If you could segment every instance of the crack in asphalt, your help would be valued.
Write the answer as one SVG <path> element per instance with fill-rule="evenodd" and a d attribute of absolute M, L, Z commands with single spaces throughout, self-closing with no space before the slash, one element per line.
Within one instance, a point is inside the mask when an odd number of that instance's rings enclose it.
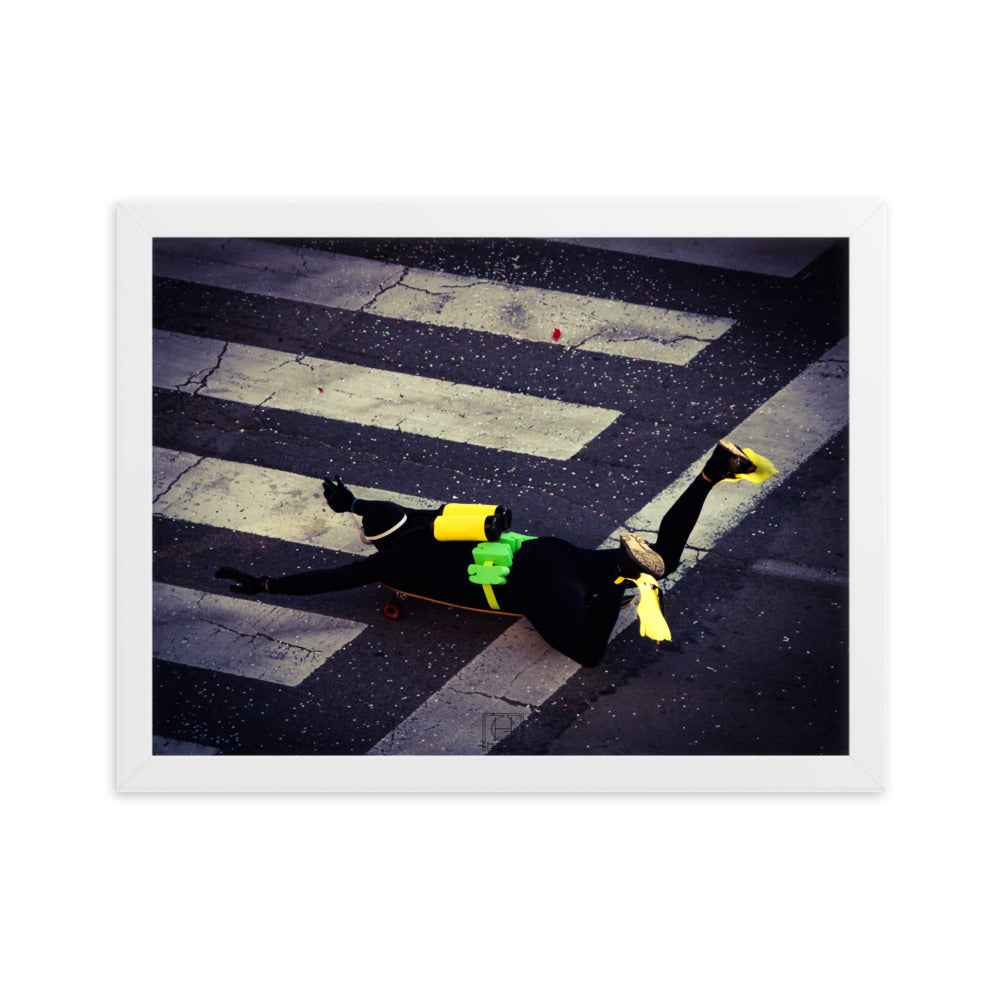
<path fill-rule="evenodd" d="M 357 311 L 364 312 L 369 309 L 383 294 L 402 284 L 404 280 L 411 270 L 409 266 L 404 266 L 402 272 L 398 278 L 389 284 L 384 286 L 380 284 L 379 289 L 369 301 L 361 305 Z"/>
<path fill-rule="evenodd" d="M 714 343 L 717 338 L 698 337 L 690 334 L 678 333 L 668 338 L 647 334 L 640 334 L 633 336 L 618 336 L 616 330 L 610 333 L 598 331 L 575 343 L 567 345 L 568 349 L 576 350 L 584 348 L 586 344 L 595 339 L 603 339 L 606 344 L 616 344 L 635 343 L 643 341 L 668 346 L 686 340 L 691 340 L 707 344 Z"/>
<path fill-rule="evenodd" d="M 305 351 L 302 351 L 293 357 L 281 362 L 272 368 L 268 369 L 266 373 L 278 370 L 288 364 L 295 363 L 299 364 L 307 368 L 311 371 L 315 371 L 315 366 L 311 364 L 306 363 L 303 359 L 307 356 Z"/>
<path fill-rule="evenodd" d="M 229 345 L 227 340 L 223 345 L 215 364 L 211 367 L 194 373 L 183 383 L 173 387 L 180 392 L 197 380 L 197 388 L 194 389 L 191 395 L 197 396 L 201 389 L 206 388 L 208 380 L 220 367 Z"/>
<path fill-rule="evenodd" d="M 515 701 L 499 695 L 476 691 L 465 691 L 455 688 L 450 689 L 457 694 L 478 696 L 494 700 L 498 700 L 512 706 L 522 708 L 533 709 L 536 707 L 529 703 Z"/>
<path fill-rule="evenodd" d="M 319 654 L 321 650 L 311 649 L 285 640 L 277 639 L 263 632 L 249 633 L 240 632 L 239 630 L 204 617 L 198 616 L 198 620 L 212 626 L 250 640 L 251 642 L 257 639 L 264 639 L 271 642 L 294 649 L 301 650 L 309 654 Z"/>
<path fill-rule="evenodd" d="M 200 464 L 207 456 L 202 456 L 181 471 L 153 500 L 154 505 L 164 496 L 169 492 L 178 481 L 182 477 Z"/>
<path fill-rule="evenodd" d="M 446 285 L 442 284 L 440 288 L 458 289 L 462 289 L 485 285 L 489 285 L 493 283 L 486 280 L 475 280 L 469 282 L 466 284 L 456 285 L 452 284 Z"/>

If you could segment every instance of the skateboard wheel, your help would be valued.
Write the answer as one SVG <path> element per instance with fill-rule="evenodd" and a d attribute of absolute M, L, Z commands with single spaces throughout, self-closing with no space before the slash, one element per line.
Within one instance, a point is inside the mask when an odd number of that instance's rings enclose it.
<path fill-rule="evenodd" d="M 402 617 L 403 613 L 403 609 L 401 605 L 395 601 L 391 600 L 386 602 L 382 606 L 381 611 L 384 616 L 391 621 L 395 621 Z"/>

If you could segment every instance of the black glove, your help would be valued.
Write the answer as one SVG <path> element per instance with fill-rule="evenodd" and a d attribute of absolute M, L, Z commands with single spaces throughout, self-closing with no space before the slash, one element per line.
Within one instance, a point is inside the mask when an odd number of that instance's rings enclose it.
<path fill-rule="evenodd" d="M 355 498 L 353 494 L 342 482 L 338 475 L 332 483 L 329 479 L 323 479 L 323 489 L 325 498 L 328 504 L 334 512 L 341 513 L 348 511 Z"/>
<path fill-rule="evenodd" d="M 236 582 L 228 588 L 234 593 L 253 595 L 258 594 L 264 590 L 265 577 L 255 577 L 230 567 L 222 567 L 215 572 L 215 579 L 229 579 Z"/>

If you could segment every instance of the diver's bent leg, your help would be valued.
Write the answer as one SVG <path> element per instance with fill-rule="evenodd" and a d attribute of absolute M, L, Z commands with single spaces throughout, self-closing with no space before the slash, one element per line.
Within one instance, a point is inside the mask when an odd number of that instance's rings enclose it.
<path fill-rule="evenodd" d="M 624 584 L 614 584 L 615 579 L 622 575 L 618 568 L 620 553 L 615 550 L 584 550 L 557 538 L 540 538 L 524 544 L 516 558 L 512 581 L 518 592 L 518 602 L 525 616 L 549 645 L 564 655 L 586 667 L 595 667 L 603 655 L 620 611 Z"/>
<path fill-rule="evenodd" d="M 713 487 L 700 473 L 662 518 L 659 528 L 657 540 L 651 547 L 660 554 L 664 561 L 666 574 L 672 573 L 678 566 L 686 543 L 701 513 L 705 500 Z"/>
<path fill-rule="evenodd" d="M 732 481 L 757 471 L 758 467 L 745 451 L 723 438 L 717 444 L 700 473 L 665 515 L 661 521 L 657 541 L 652 547 L 664 560 L 666 574 L 672 573 L 678 567 L 684 548 L 701 512 L 704 502 L 713 486 L 723 481 Z M 775 471 L 771 465 L 769 475 Z"/>
<path fill-rule="evenodd" d="M 612 632 L 620 614 L 625 587 L 625 583 L 618 585 L 610 585 L 593 597 L 587 610 L 581 630 L 578 645 L 579 656 L 573 658 L 585 668 L 596 667 L 606 651 Z"/>
<path fill-rule="evenodd" d="M 619 616 L 625 584 L 604 583 L 597 592 L 588 595 L 582 581 L 574 578 L 550 579 L 530 595 L 526 595 L 525 616 L 548 644 L 561 653 L 585 667 L 595 667 L 604 654 L 614 626 Z"/>

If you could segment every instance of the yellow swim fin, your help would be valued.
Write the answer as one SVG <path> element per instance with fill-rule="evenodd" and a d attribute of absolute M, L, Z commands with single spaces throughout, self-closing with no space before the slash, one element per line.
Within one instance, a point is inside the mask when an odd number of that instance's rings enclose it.
<path fill-rule="evenodd" d="M 637 579 L 619 577 L 615 583 L 629 580 L 637 585 L 639 592 L 639 602 L 637 610 L 641 636 L 659 642 L 672 640 L 671 632 L 663 616 L 660 604 L 660 591 L 653 577 L 642 572 Z"/>
<path fill-rule="evenodd" d="M 768 479 L 778 471 L 771 461 L 747 448 L 743 448 L 742 451 L 757 467 L 755 471 L 751 473 L 738 473 L 733 477 L 737 479 L 745 479 L 758 484 L 763 482 Z"/>

